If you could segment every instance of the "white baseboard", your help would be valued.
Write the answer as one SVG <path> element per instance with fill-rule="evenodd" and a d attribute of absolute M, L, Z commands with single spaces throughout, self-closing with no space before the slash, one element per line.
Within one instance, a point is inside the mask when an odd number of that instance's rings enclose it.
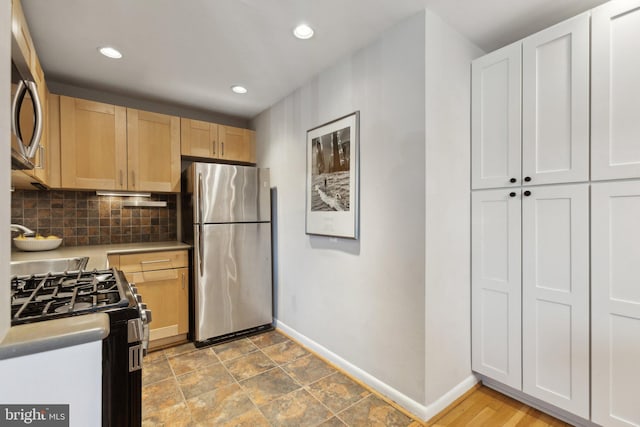
<path fill-rule="evenodd" d="M 475 375 L 471 374 L 430 405 L 426 406 L 426 411 L 425 416 L 421 419 L 427 421 L 442 411 L 457 399 L 479 382 L 478 378 Z"/>
<path fill-rule="evenodd" d="M 445 408 L 477 383 L 478 379 L 472 374 L 430 405 L 426 406 L 416 401 L 394 388 L 346 360 L 314 341 L 278 320 L 275 320 L 275 326 L 282 331 L 344 371 L 355 378 L 358 379 L 420 419 L 427 421 Z"/>

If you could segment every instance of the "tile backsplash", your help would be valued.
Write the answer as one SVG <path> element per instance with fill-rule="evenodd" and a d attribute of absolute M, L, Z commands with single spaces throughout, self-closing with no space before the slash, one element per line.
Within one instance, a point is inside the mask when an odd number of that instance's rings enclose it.
<path fill-rule="evenodd" d="M 167 201 L 167 207 L 122 207 L 123 197 L 109 196 L 97 196 L 95 192 L 67 191 L 39 191 L 17 190 L 12 193 L 11 210 L 11 222 L 23 225 L 45 236 L 56 235 L 64 238 L 63 242 L 64 246 L 167 241 L 177 240 L 177 194 L 155 194 L 148 198 L 140 198 L 140 200 Z M 14 238 L 19 233 L 11 233 Z"/>

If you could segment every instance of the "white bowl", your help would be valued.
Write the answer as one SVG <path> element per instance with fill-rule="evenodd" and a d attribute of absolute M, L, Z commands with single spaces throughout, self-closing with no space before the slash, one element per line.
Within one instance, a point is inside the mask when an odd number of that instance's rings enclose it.
<path fill-rule="evenodd" d="M 15 246 L 19 249 L 23 251 L 43 251 L 55 249 L 61 245 L 63 238 L 49 239 L 38 239 L 31 237 L 19 239 L 15 238 L 13 239 Z"/>

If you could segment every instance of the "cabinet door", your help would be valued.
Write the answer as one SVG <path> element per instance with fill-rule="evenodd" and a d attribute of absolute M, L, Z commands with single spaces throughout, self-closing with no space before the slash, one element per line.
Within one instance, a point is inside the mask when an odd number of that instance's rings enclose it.
<path fill-rule="evenodd" d="M 640 381 L 640 181 L 602 183 L 592 184 L 592 239 L 591 243 L 592 257 L 591 269 L 592 279 L 592 399 L 592 421 L 604 426 L 640 426 L 640 406 L 638 396 L 638 388 Z"/>
<path fill-rule="evenodd" d="M 131 109 L 127 109 L 128 163 L 128 189 L 138 191 L 180 192 L 180 119 L 177 117 Z"/>
<path fill-rule="evenodd" d="M 218 128 L 219 143 L 220 149 L 220 158 L 226 160 L 242 162 L 251 162 L 251 144 L 249 131 L 245 129 L 227 126 L 219 125 Z"/>
<path fill-rule="evenodd" d="M 585 13 L 524 39 L 523 44 L 523 105 L 522 128 L 523 136 L 522 172 L 526 185 L 586 181 L 589 176 L 589 14 Z"/>
<path fill-rule="evenodd" d="M 522 200 L 522 264 L 523 296 L 522 300 L 523 328 L 523 392 L 584 418 L 589 419 L 589 188 L 587 183 L 563 186 L 533 187 Z"/>
<path fill-rule="evenodd" d="M 218 154 L 218 125 L 213 123 L 196 120 L 181 118 L 181 155 L 188 156 L 208 158 L 216 158 Z"/>
<path fill-rule="evenodd" d="M 482 57 L 472 62 L 472 189 L 503 187 L 519 185 L 521 174 L 520 170 L 521 160 L 521 43 L 518 42 Z"/>
<path fill-rule="evenodd" d="M 640 177 L 640 121 L 637 116 L 640 109 L 640 29 L 640 0 L 629 0 L 625 1 L 610 1 L 592 11 L 592 71 L 591 136 L 592 140 L 591 173 L 594 180 Z"/>
<path fill-rule="evenodd" d="M 16 45 L 20 51 L 26 63 L 25 65 L 31 70 L 33 69 L 34 61 L 36 57 L 36 54 L 23 11 L 20 0 L 12 0 L 12 20 L 11 24 L 12 28 L 12 35 Z"/>
<path fill-rule="evenodd" d="M 122 107 L 90 101 L 60 96 L 61 163 L 61 183 L 63 188 L 69 188 L 99 190 L 123 190 L 127 188 L 127 144 L 126 109 Z"/>
<path fill-rule="evenodd" d="M 127 277 L 134 283 L 146 304 L 152 313 L 152 321 L 150 325 L 150 341 L 172 337 L 180 334 L 183 327 L 184 308 L 180 306 L 184 302 L 182 284 L 182 274 L 188 270 L 184 268 L 180 269 L 159 270 L 144 272 L 128 273 Z"/>
<path fill-rule="evenodd" d="M 477 191 L 472 194 L 472 370 L 517 389 L 521 389 L 521 252 L 521 205 L 519 189 L 504 189 L 500 190 Z"/>

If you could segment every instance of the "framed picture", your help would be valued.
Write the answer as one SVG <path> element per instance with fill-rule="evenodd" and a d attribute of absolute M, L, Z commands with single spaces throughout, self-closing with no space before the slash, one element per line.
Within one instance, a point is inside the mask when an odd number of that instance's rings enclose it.
<path fill-rule="evenodd" d="M 353 113 L 307 131 L 307 177 L 306 200 L 306 233 L 308 234 L 357 239 L 359 230 L 359 112 Z"/>

